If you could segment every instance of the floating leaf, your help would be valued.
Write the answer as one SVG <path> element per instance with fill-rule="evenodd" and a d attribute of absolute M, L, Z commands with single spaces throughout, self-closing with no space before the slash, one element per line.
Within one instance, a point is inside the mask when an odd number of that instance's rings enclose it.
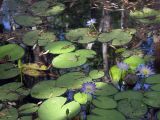
<path fill-rule="evenodd" d="M 15 22 L 18 24 L 26 27 L 30 27 L 35 26 L 42 23 L 42 19 L 41 21 L 40 17 L 35 17 L 27 15 L 18 15 L 14 17 Z"/>
<path fill-rule="evenodd" d="M 56 82 L 56 86 L 60 87 L 64 87 L 70 89 L 74 89 L 81 88 L 81 86 L 83 83 L 92 81 L 93 80 L 89 77 L 86 77 L 84 73 L 78 72 L 69 72 L 71 73 L 67 73 L 59 77 Z"/>
<path fill-rule="evenodd" d="M 16 44 L 9 44 L 1 46 L 0 47 L 0 60 L 8 61 L 12 61 L 20 59 L 22 56 L 23 58 L 24 53 L 24 49 L 18 45 Z"/>
<path fill-rule="evenodd" d="M 28 69 L 41 70 L 47 70 L 49 68 L 43 64 L 35 63 L 25 63 L 27 64 L 22 64 L 22 68 Z"/>
<path fill-rule="evenodd" d="M 148 105 L 152 107 L 159 108 L 160 106 L 160 100 L 159 99 L 147 98 L 143 98 L 143 102 Z"/>
<path fill-rule="evenodd" d="M 0 112 L 0 120 L 17 120 L 18 118 L 18 114 L 16 108 L 11 108 L 7 109 L 8 108 L 4 109 L 1 111 Z"/>
<path fill-rule="evenodd" d="M 7 79 L 15 77 L 18 75 L 19 75 L 19 70 L 15 65 L 10 63 L 5 63 L 7 64 L 0 64 L 0 79 Z"/>
<path fill-rule="evenodd" d="M 160 84 L 158 84 L 151 86 L 151 89 L 155 91 L 160 91 Z"/>
<path fill-rule="evenodd" d="M 144 95 L 145 97 L 155 99 L 160 99 L 160 92 L 158 91 L 147 91 L 149 92 L 145 92 Z"/>
<path fill-rule="evenodd" d="M 85 49 L 82 49 L 75 51 L 76 54 L 83 57 L 89 58 L 93 58 L 96 54 L 97 53 L 93 50 Z"/>
<path fill-rule="evenodd" d="M 158 111 L 157 114 L 157 119 L 160 120 L 160 111 Z"/>
<path fill-rule="evenodd" d="M 144 95 L 140 92 L 136 91 L 131 90 L 133 91 L 129 90 L 127 91 L 118 92 L 114 97 L 115 100 L 130 99 L 128 100 L 132 99 L 131 100 L 133 99 L 138 100 L 142 100 L 143 96 Z"/>
<path fill-rule="evenodd" d="M 160 84 L 160 80 L 159 77 L 160 79 L 160 74 L 157 74 L 146 78 L 145 81 L 145 83 L 152 84 Z"/>
<path fill-rule="evenodd" d="M 96 107 L 105 109 L 109 109 L 116 108 L 117 104 L 117 102 L 113 100 L 113 99 L 108 97 L 104 97 L 100 96 L 101 97 L 98 97 L 91 102 L 96 106 Z"/>
<path fill-rule="evenodd" d="M 75 50 L 75 45 L 74 47 L 73 43 L 66 41 L 56 41 L 58 42 L 54 42 L 50 44 L 49 43 L 46 47 L 45 45 L 45 50 L 48 51 L 49 49 L 49 53 L 55 54 L 59 54 L 71 52 Z"/>
<path fill-rule="evenodd" d="M 45 72 L 36 70 L 34 69 L 23 68 L 22 70 L 23 74 L 34 77 L 45 76 L 46 75 Z"/>
<path fill-rule="evenodd" d="M 22 115 L 26 115 L 30 114 L 35 113 L 38 109 L 39 108 L 37 104 L 32 103 L 29 103 L 25 104 L 19 107 L 18 110 L 21 115 L 24 114 Z"/>
<path fill-rule="evenodd" d="M 38 115 L 41 120 L 65 120 L 70 119 L 77 115 L 80 111 L 80 104 L 77 102 L 73 101 L 66 104 L 65 103 L 67 99 L 63 97 L 54 97 L 56 98 L 51 98 L 42 103 L 38 111 Z M 67 112 L 68 114 L 65 113 Z"/>
<path fill-rule="evenodd" d="M 81 92 L 77 93 L 74 95 L 74 100 L 81 104 L 86 104 L 87 102 L 87 94 L 83 93 L 79 93 Z"/>
<path fill-rule="evenodd" d="M 52 62 L 53 66 L 57 68 L 70 68 L 79 66 L 83 65 L 86 61 L 86 58 L 78 55 L 75 53 L 65 53 L 63 54 L 62 54 L 54 58 Z"/>
<path fill-rule="evenodd" d="M 26 33 L 23 37 L 23 40 L 24 44 L 25 44 L 29 46 L 35 46 L 33 45 L 38 44 L 40 46 L 44 46 L 51 43 L 51 42 L 55 41 L 56 38 L 53 32 L 46 32 L 38 30 L 32 30 L 34 31 L 30 31 Z"/>
<path fill-rule="evenodd" d="M 134 71 L 135 69 L 136 71 L 136 69 L 140 64 L 144 64 L 145 63 L 144 59 L 138 56 L 134 55 L 130 57 L 125 59 L 124 62 L 125 63 L 129 65 L 130 69 Z"/>
<path fill-rule="evenodd" d="M 65 88 L 60 88 L 55 86 L 55 81 L 49 80 L 51 81 L 45 81 L 37 83 L 31 90 L 31 96 L 38 99 L 45 99 L 53 97 L 59 96 L 65 93 L 67 89 Z"/>
<path fill-rule="evenodd" d="M 102 96 L 106 96 L 113 95 L 119 91 L 114 87 L 113 86 L 113 85 L 107 83 L 101 82 L 97 82 L 95 83 L 96 85 L 96 90 L 94 94 L 95 95 Z"/>
<path fill-rule="evenodd" d="M 118 102 L 118 110 L 126 116 L 128 117 L 126 118 L 132 118 L 143 117 L 144 115 L 147 111 L 147 106 L 145 104 L 138 100 L 132 100 L 134 99 L 130 100 L 122 100 Z"/>
<path fill-rule="evenodd" d="M 114 84 L 117 84 L 121 78 L 122 74 L 121 76 L 122 72 L 120 68 L 119 68 L 115 65 L 111 67 L 109 71 L 109 73 L 111 77 Z"/>
<path fill-rule="evenodd" d="M 104 76 L 104 72 L 101 70 L 92 70 L 91 72 L 90 70 L 89 76 L 93 79 L 98 79 Z"/>
<path fill-rule="evenodd" d="M 32 120 L 32 116 L 24 116 L 19 119 L 21 120 Z"/>

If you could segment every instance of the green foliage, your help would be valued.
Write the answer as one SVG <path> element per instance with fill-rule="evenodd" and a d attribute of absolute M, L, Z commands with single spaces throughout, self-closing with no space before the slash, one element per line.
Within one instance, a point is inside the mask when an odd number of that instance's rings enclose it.
<path fill-rule="evenodd" d="M 160 84 L 160 80 L 159 77 L 160 79 L 160 74 L 156 74 L 156 75 L 151 76 L 145 79 L 145 83 L 152 84 Z"/>
<path fill-rule="evenodd" d="M 101 70 L 93 70 L 89 72 L 89 76 L 93 79 L 98 79 L 103 77 L 104 76 L 104 72 Z"/>
<path fill-rule="evenodd" d="M 80 56 L 87 58 L 94 58 L 97 53 L 93 50 L 87 49 L 81 49 L 74 52 L 79 56 Z"/>
<path fill-rule="evenodd" d="M 87 94 L 83 93 L 79 93 L 81 92 L 77 93 L 74 95 L 74 100 L 81 104 L 86 104 L 87 102 Z"/>
<path fill-rule="evenodd" d="M 18 118 L 18 113 L 16 108 L 7 108 L 9 109 L 6 108 L 0 111 L 1 115 L 0 116 L 0 120 L 17 120 Z"/>

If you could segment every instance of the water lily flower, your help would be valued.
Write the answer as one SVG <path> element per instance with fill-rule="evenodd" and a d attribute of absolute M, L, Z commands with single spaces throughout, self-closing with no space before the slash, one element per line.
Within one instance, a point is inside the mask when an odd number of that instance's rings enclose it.
<path fill-rule="evenodd" d="M 127 64 L 123 62 L 118 62 L 117 64 L 118 68 L 120 68 L 122 70 L 128 70 L 129 67 L 128 64 Z"/>
<path fill-rule="evenodd" d="M 81 92 L 83 92 L 87 94 L 93 94 L 95 92 L 96 88 L 96 86 L 94 82 L 85 82 L 87 83 L 83 83 L 81 90 Z"/>
<path fill-rule="evenodd" d="M 96 23 L 96 19 L 92 18 L 94 19 L 92 19 L 86 22 L 88 23 L 85 25 L 90 26 Z"/>
<path fill-rule="evenodd" d="M 146 77 L 145 78 L 150 76 L 154 74 L 155 74 L 152 68 L 146 65 L 142 64 L 143 65 L 139 65 L 137 69 L 137 71 L 138 73 L 136 74 L 142 77 Z"/>

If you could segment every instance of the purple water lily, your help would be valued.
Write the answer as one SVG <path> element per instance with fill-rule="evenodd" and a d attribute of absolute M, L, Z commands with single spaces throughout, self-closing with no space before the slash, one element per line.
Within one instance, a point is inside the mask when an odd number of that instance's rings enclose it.
<path fill-rule="evenodd" d="M 87 94 L 93 94 L 95 92 L 96 88 L 96 86 L 94 82 L 85 82 L 87 83 L 83 83 L 81 90 L 81 92 L 83 92 Z"/>
<path fill-rule="evenodd" d="M 85 25 L 90 26 L 96 23 L 96 19 L 92 18 L 91 20 L 87 21 L 87 24 Z"/>
<path fill-rule="evenodd" d="M 118 68 L 120 68 L 122 70 L 128 70 L 129 67 L 128 64 L 127 64 L 123 62 L 118 62 L 117 64 Z"/>

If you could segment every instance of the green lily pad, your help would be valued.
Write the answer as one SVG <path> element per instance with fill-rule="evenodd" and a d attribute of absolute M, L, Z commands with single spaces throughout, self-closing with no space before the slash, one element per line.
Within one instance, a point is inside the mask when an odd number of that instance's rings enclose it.
<path fill-rule="evenodd" d="M 77 93 L 74 95 L 74 100 L 81 104 L 86 104 L 87 102 L 87 94 L 83 93 L 79 93 L 81 92 Z"/>
<path fill-rule="evenodd" d="M 64 87 L 70 89 L 76 89 L 81 88 L 81 86 L 83 83 L 92 81 L 93 80 L 89 77 L 86 77 L 84 73 L 78 72 L 69 72 L 71 73 L 67 73 L 59 77 L 56 82 L 56 86 L 60 87 Z"/>
<path fill-rule="evenodd" d="M 0 79 L 7 79 L 15 77 L 18 75 L 19 75 L 19 70 L 15 65 L 10 63 L 5 63 L 7 64 L 0 64 Z"/>
<path fill-rule="evenodd" d="M 26 104 L 25 104 L 19 107 L 18 110 L 21 115 L 28 115 L 36 112 L 38 109 L 39 108 L 37 104 L 32 103 L 28 103 Z"/>
<path fill-rule="evenodd" d="M 8 108 L 4 109 L 1 111 L 0 112 L 0 120 L 17 120 L 18 118 L 18 113 L 16 108 L 11 108 L 7 109 Z"/>
<path fill-rule="evenodd" d="M 133 99 L 138 100 L 142 100 L 143 98 L 143 94 L 141 92 L 135 91 L 131 90 L 133 91 L 129 90 L 127 91 L 118 92 L 114 97 L 115 100 L 130 99 L 128 100 L 132 99 L 131 100 Z"/>
<path fill-rule="evenodd" d="M 141 49 L 133 49 L 129 50 L 125 50 L 121 55 L 126 58 L 134 55 L 141 56 L 143 56 L 144 53 L 143 52 Z"/>
<path fill-rule="evenodd" d="M 140 64 L 144 64 L 145 62 L 143 58 L 135 55 L 134 55 L 130 57 L 125 59 L 124 62 L 124 63 L 128 64 L 131 70 L 136 70 L 136 69 Z"/>
<path fill-rule="evenodd" d="M 96 108 L 92 110 L 92 114 L 88 116 L 87 115 L 87 120 L 126 120 L 125 116 L 121 113 L 118 111 L 113 109 L 111 110 L 102 109 Z"/>
<path fill-rule="evenodd" d="M 24 49 L 18 45 L 16 44 L 10 44 L 6 45 L 0 46 L 0 60 L 12 61 L 20 59 L 22 56 L 23 58 L 24 53 Z"/>
<path fill-rule="evenodd" d="M 159 77 L 160 79 L 160 74 L 155 74 L 157 75 L 153 75 L 149 77 L 148 77 L 145 79 L 145 83 L 152 84 L 160 84 L 160 80 Z"/>
<path fill-rule="evenodd" d="M 3 101 L 15 101 L 19 99 L 19 98 L 23 98 L 23 97 L 28 95 L 30 91 L 22 86 L 22 84 L 18 82 L 13 82 L 11 83 L 10 83 L 0 86 L 0 100 Z"/>
<path fill-rule="evenodd" d="M 85 43 L 87 43 L 94 42 L 97 38 L 97 36 L 95 35 L 90 35 L 89 33 L 89 29 L 87 28 L 79 28 L 77 29 L 69 30 L 66 34 L 67 41 L 68 40 L 72 42 Z"/>
<path fill-rule="evenodd" d="M 66 104 L 64 103 L 68 100 L 66 98 L 62 97 L 54 97 L 56 98 L 51 98 L 42 103 L 42 104 L 39 109 L 38 111 L 38 115 L 40 119 L 41 120 L 65 120 L 70 119 L 77 115 L 80 111 L 80 104 L 77 102 L 73 101 Z"/>
<path fill-rule="evenodd" d="M 22 68 L 30 69 L 39 70 L 47 70 L 49 68 L 47 66 L 43 64 L 33 63 L 25 63 L 27 64 L 22 64 Z"/>
<path fill-rule="evenodd" d="M 152 107 L 159 108 L 160 106 L 160 100 L 158 99 L 147 98 L 143 98 L 143 102 L 148 105 Z"/>
<path fill-rule="evenodd" d="M 128 43 L 132 40 L 132 34 L 136 32 L 135 31 L 134 29 L 129 29 L 125 31 L 123 31 L 120 29 L 113 29 L 112 31 L 107 33 L 103 33 L 99 36 L 98 40 L 101 42 L 108 42 L 112 40 L 112 45 L 117 46 L 124 45 Z"/>
<path fill-rule="evenodd" d="M 53 59 L 52 63 L 53 67 L 60 68 L 68 68 L 77 67 L 83 65 L 86 61 L 87 59 L 84 57 L 80 56 L 75 53 L 71 52 L 73 53 L 65 53 L 58 56 Z"/>
<path fill-rule="evenodd" d="M 160 120 L 160 111 L 158 111 L 157 114 L 157 119 Z"/>
<path fill-rule="evenodd" d="M 23 116 L 19 119 L 22 120 L 32 120 L 32 116 Z"/>
<path fill-rule="evenodd" d="M 128 117 L 126 118 L 132 118 L 143 117 L 144 115 L 147 111 L 147 106 L 145 104 L 138 100 L 122 100 L 118 102 L 118 110 L 126 116 Z"/>
<path fill-rule="evenodd" d="M 51 42 L 55 41 L 56 38 L 53 32 L 46 32 L 38 30 L 32 30 L 34 31 L 30 31 L 26 33 L 23 37 L 23 40 L 24 44 L 25 44 L 29 46 L 35 46 L 33 45 L 38 44 L 40 46 L 44 46 L 51 43 Z"/>
<path fill-rule="evenodd" d="M 93 58 L 96 54 L 97 53 L 93 50 L 87 49 L 82 49 L 75 51 L 76 54 L 83 57 L 89 58 Z"/>
<path fill-rule="evenodd" d="M 140 11 L 140 10 L 131 11 L 130 14 L 130 16 L 136 18 L 144 18 L 148 17 L 155 16 L 159 15 L 159 11 L 149 8 L 145 7 Z"/>
<path fill-rule="evenodd" d="M 55 81 L 49 80 L 51 81 L 43 81 L 36 84 L 31 90 L 31 96 L 38 99 L 45 99 L 53 97 L 59 96 L 65 93 L 67 89 L 65 88 L 56 87 L 55 85 Z"/>
<path fill-rule="evenodd" d="M 107 97 L 103 97 L 101 96 L 99 97 L 98 97 L 92 101 L 93 105 L 94 105 L 99 108 L 108 109 L 112 109 L 117 107 L 117 102 L 111 98 Z"/>
<path fill-rule="evenodd" d="M 18 15 L 14 17 L 15 22 L 18 24 L 26 27 L 30 27 L 35 26 L 42 23 L 42 19 L 41 21 L 40 17 L 35 17 L 27 15 Z"/>
<path fill-rule="evenodd" d="M 144 95 L 145 97 L 153 99 L 160 99 L 160 92 L 158 91 L 147 91 L 149 92 L 145 92 Z"/>
<path fill-rule="evenodd" d="M 157 85 L 153 85 L 152 84 L 151 89 L 155 91 L 160 91 L 160 84 L 155 84 Z"/>
<path fill-rule="evenodd" d="M 34 69 L 23 68 L 22 71 L 23 74 L 34 77 L 40 77 L 41 76 L 42 77 L 46 75 L 45 72 Z"/>
<path fill-rule="evenodd" d="M 75 45 L 74 47 L 73 43 L 66 41 L 56 41 L 58 42 L 54 42 L 50 44 L 49 43 L 46 47 L 45 45 L 45 50 L 48 51 L 49 49 L 49 53 L 55 54 L 59 54 L 71 52 L 75 50 Z"/>
<path fill-rule="evenodd" d="M 103 96 L 107 96 L 116 94 L 118 91 L 113 85 L 107 83 L 101 82 L 97 82 L 95 83 L 96 85 L 96 90 L 94 94 L 94 95 Z"/>
<path fill-rule="evenodd" d="M 104 72 L 101 70 L 92 70 L 91 72 L 90 70 L 89 76 L 93 79 L 98 79 L 103 77 L 104 76 Z"/>
<path fill-rule="evenodd" d="M 40 1 L 36 2 L 32 5 L 30 9 L 33 14 L 39 16 L 43 16 L 47 17 L 48 16 L 52 16 L 62 13 L 65 8 L 65 5 L 60 3 L 52 4 L 48 3 L 50 2 L 44 1 Z"/>

